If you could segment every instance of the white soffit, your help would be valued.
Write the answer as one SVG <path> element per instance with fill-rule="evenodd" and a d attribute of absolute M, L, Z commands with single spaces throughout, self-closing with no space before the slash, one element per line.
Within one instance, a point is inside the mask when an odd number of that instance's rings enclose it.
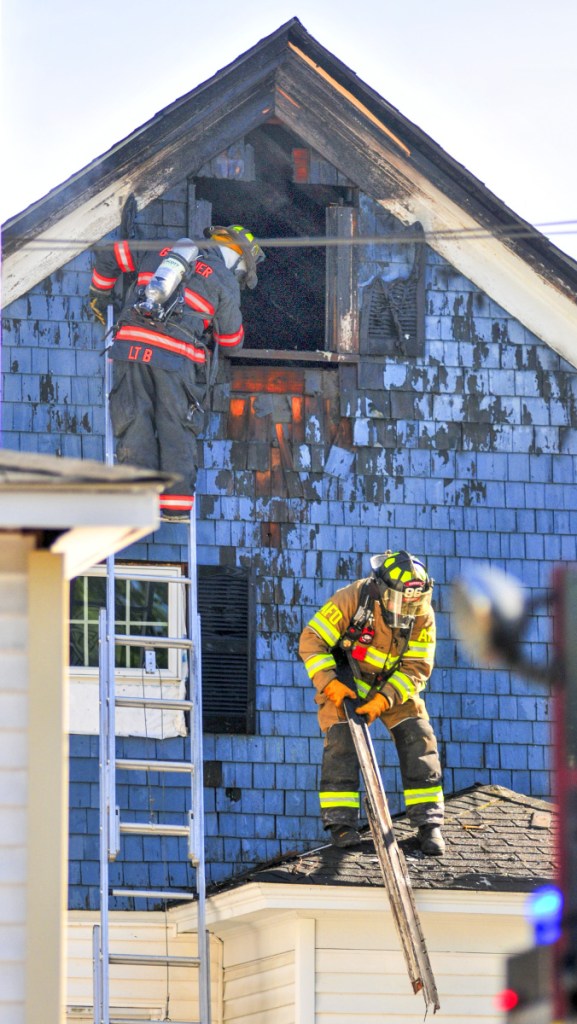
<path fill-rule="evenodd" d="M 62 488 L 32 488 L 28 490 L 21 486 L 14 489 L 0 487 L 0 530 L 45 530 L 58 532 L 58 536 L 50 546 L 51 551 L 64 555 L 66 577 L 71 578 L 154 531 L 159 526 L 159 505 L 157 489 L 96 490 L 91 487 L 67 490 Z"/>

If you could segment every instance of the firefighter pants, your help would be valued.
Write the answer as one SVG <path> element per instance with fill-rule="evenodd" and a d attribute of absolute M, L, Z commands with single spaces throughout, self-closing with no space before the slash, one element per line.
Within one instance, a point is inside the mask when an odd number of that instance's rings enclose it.
<path fill-rule="evenodd" d="M 424 703 L 418 696 L 401 705 L 397 705 L 381 716 L 381 721 L 387 726 L 395 743 L 399 760 L 406 809 L 411 823 L 416 827 L 424 824 L 441 825 L 444 817 L 444 807 L 442 787 L 442 775 L 435 734 L 430 724 Z M 319 793 L 322 823 L 326 829 L 339 823 L 357 827 L 360 809 L 359 766 L 352 736 L 344 714 L 320 694 L 317 699 L 319 705 L 319 723 L 325 735 Z"/>
<path fill-rule="evenodd" d="M 167 494 L 193 494 L 197 476 L 197 435 L 204 425 L 204 417 L 199 402 L 203 389 L 196 383 L 194 366 L 183 359 L 182 371 L 175 372 L 143 364 L 114 360 L 113 386 L 110 395 L 110 415 L 116 443 L 117 462 L 178 474 L 180 480 L 166 489 Z"/>

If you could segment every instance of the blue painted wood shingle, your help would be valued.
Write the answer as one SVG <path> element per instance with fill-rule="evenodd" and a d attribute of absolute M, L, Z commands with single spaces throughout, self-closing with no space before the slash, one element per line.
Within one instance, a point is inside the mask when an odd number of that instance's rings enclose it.
<path fill-rule="evenodd" d="M 198 561 L 204 565 L 233 564 L 255 570 L 257 594 L 257 736 L 206 736 L 205 758 L 222 763 L 222 786 L 206 790 L 208 879 L 217 882 L 251 865 L 321 839 L 316 791 L 322 746 L 311 687 L 296 654 L 299 633 L 314 610 L 337 587 L 368 572 L 370 553 L 403 546 L 423 556 L 434 579 L 438 622 L 437 665 L 429 686 L 428 706 L 438 735 L 448 792 L 479 782 L 499 784 L 537 797 L 550 795 L 550 698 L 547 692 L 510 673 L 472 667 L 464 656 L 452 629 L 449 584 L 469 563 L 489 560 L 518 576 L 531 591 L 549 587 L 554 563 L 577 558 L 577 374 L 558 356 L 431 250 L 426 250 L 426 351 L 417 359 L 364 357 L 355 386 L 335 399 L 335 369 L 304 369 L 304 400 L 309 409 L 301 439 L 291 443 L 298 477 L 307 489 L 305 497 L 256 497 L 255 476 L 269 460 L 274 437 L 242 452 L 225 432 L 232 381 L 225 368 L 208 418 L 199 477 Z M 10 448 L 102 459 L 104 430 L 102 332 L 88 322 L 86 302 L 90 272 L 90 256 L 84 253 L 6 310 L 2 354 L 4 375 L 3 445 Z M 98 762 L 96 737 L 72 736 L 71 745 L 70 834 L 70 906 L 81 909 L 98 906 Z M 126 837 L 119 860 L 112 866 L 113 885 L 191 885 L 183 843 Z M 187 802 L 184 786 L 144 779 L 118 781 L 126 813 L 178 816 Z M 141 227 L 151 238 L 186 232 L 185 188 L 178 188 L 146 209 Z M 187 556 L 182 527 L 167 525 L 123 555 L 153 561 L 181 561 Z M 350 473 L 325 472 L 332 441 L 319 397 L 338 404 L 337 415 L 350 421 Z M 393 745 L 376 727 L 373 731 L 393 814 L 401 809 L 401 787 Z M 550 656 L 551 623 L 544 608 L 537 608 L 526 643 L 537 662 Z M 279 523 L 282 547 L 263 547 L 261 526 Z M 121 743 L 127 756 L 144 757 L 153 742 L 134 738 Z M 178 756 L 179 742 L 153 741 L 161 757 Z M 392 262 L 403 263 L 397 247 Z"/>

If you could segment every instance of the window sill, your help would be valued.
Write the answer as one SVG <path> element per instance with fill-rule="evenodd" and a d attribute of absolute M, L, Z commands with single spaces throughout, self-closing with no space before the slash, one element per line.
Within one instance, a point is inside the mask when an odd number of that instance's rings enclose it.
<path fill-rule="evenodd" d="M 237 351 L 230 350 L 227 354 L 228 358 L 235 362 L 248 361 L 263 362 L 310 363 L 320 365 L 351 364 L 359 364 L 359 353 L 342 353 L 323 351 L 310 352 L 294 350 L 242 349 Z"/>
<path fill-rule="evenodd" d="M 135 736 L 166 739 L 187 734 L 185 719 L 181 711 L 149 709 L 116 708 L 116 736 Z M 69 730 L 70 734 L 99 735 L 99 683 L 97 671 L 84 670 L 84 674 L 71 670 L 69 678 Z M 117 676 L 116 692 L 118 696 L 131 697 L 163 697 L 170 700 L 182 699 L 185 694 L 185 684 L 176 679 L 168 677 L 155 681 L 130 680 Z"/>

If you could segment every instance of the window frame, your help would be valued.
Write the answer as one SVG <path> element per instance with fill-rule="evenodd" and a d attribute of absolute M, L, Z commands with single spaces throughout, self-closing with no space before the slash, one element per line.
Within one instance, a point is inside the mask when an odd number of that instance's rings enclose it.
<path fill-rule="evenodd" d="M 255 735 L 256 731 L 256 575 L 253 569 L 206 564 L 197 566 L 197 598 L 199 604 L 203 691 L 203 731 L 209 734 Z M 143 668 L 116 668 L 115 681 L 119 691 L 134 692 L 135 687 L 140 691 L 144 682 L 147 687 L 171 685 L 182 687 L 187 678 L 187 671 L 177 673 L 181 652 L 172 648 L 169 652 L 169 667 L 147 674 Z M 203 623 L 201 587 L 215 595 L 214 616 L 219 618 L 218 599 L 226 609 L 227 602 L 217 587 L 226 588 L 227 575 L 241 584 L 243 604 L 238 631 L 229 630 L 227 617 L 222 633 L 206 619 Z M 168 584 L 169 607 L 168 628 L 170 636 L 184 635 L 187 628 L 186 595 L 187 589 L 183 583 Z M 139 578 L 174 575 L 175 580 L 187 575 L 186 566 L 176 563 L 152 563 L 127 562 L 116 564 L 117 571 L 124 573 L 134 572 Z M 220 671 L 242 646 L 242 669 L 240 675 L 233 670 L 225 671 L 227 684 L 241 690 L 241 700 L 226 703 L 227 693 L 225 689 L 222 710 L 218 705 L 218 687 L 214 685 Z M 90 684 L 93 702 L 97 700 L 99 666 L 69 666 L 70 684 Z M 106 578 L 106 565 L 100 564 L 78 575 L 84 577 Z M 127 727 L 121 735 L 141 735 Z M 234 617 L 234 601 L 239 595 L 234 591 L 232 605 Z M 95 726 L 87 728 L 92 735 Z"/>
<path fill-rule="evenodd" d="M 156 681 L 166 683 L 181 683 L 183 674 L 178 672 L 179 658 L 179 651 L 171 648 L 168 652 L 168 668 L 157 669 L 153 672 L 146 672 L 142 667 L 134 668 L 119 665 L 115 671 L 115 679 L 118 684 L 141 682 L 143 678 L 149 683 Z M 176 637 L 186 624 L 186 604 L 184 583 L 175 584 L 167 583 L 168 593 L 167 597 L 168 603 L 167 635 Z M 138 577 L 149 576 L 152 582 L 155 577 L 175 576 L 175 580 L 184 575 L 183 566 L 175 563 L 159 564 L 128 562 L 116 564 L 117 569 L 123 573 L 134 572 Z M 70 682 L 78 681 L 83 682 L 98 678 L 99 666 L 69 665 L 69 676 Z M 99 564 L 74 578 L 105 578 L 107 570 L 105 564 Z M 70 647 L 70 628 L 74 620 L 69 615 L 69 649 Z M 116 580 L 116 588 L 120 582 L 129 584 L 130 580 Z"/>

